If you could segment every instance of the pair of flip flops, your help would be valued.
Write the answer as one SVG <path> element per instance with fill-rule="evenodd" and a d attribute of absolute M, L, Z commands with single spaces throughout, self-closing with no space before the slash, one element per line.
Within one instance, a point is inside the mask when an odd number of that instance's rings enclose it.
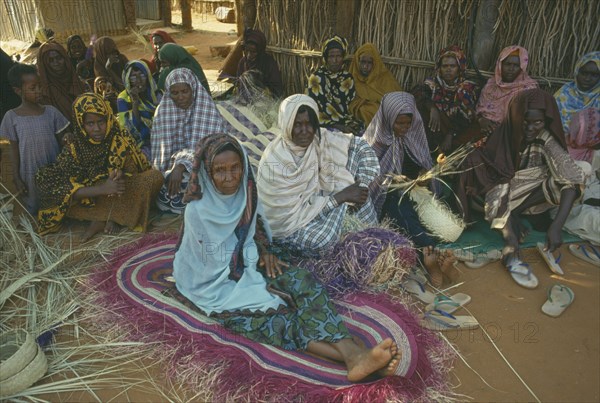
<path fill-rule="evenodd" d="M 464 329 L 464 330 L 477 328 L 480 325 L 474 317 L 466 315 L 453 315 L 451 314 L 471 301 L 471 297 L 463 293 L 458 293 L 448 297 L 443 295 L 439 295 L 435 297 L 433 302 L 426 307 L 426 311 L 421 321 L 421 325 L 425 328 L 436 331 L 443 331 L 459 329 Z"/>
<path fill-rule="evenodd" d="M 471 316 L 455 316 L 451 314 L 471 301 L 471 297 L 463 293 L 457 293 L 450 296 L 436 295 L 426 289 L 425 286 L 427 279 L 420 273 L 411 273 L 403 285 L 403 289 L 423 302 L 427 304 L 426 311 L 421 321 L 421 325 L 425 328 L 437 331 L 443 331 L 457 329 L 472 329 L 479 326 L 477 320 Z"/>
<path fill-rule="evenodd" d="M 571 305 L 574 300 L 574 293 L 570 288 L 561 284 L 555 284 L 549 287 L 547 301 L 542 306 L 541 311 L 550 317 L 559 317 L 569 305 Z"/>
<path fill-rule="evenodd" d="M 571 253 L 576 257 L 592 264 L 600 268 L 600 251 L 598 247 L 592 245 L 576 244 L 570 244 L 568 248 Z"/>
<path fill-rule="evenodd" d="M 539 282 L 537 278 L 533 273 L 530 266 L 526 263 L 519 259 L 514 256 L 508 263 L 507 261 L 506 267 L 514 281 L 519 285 L 525 288 L 532 289 L 536 288 L 538 286 Z"/>

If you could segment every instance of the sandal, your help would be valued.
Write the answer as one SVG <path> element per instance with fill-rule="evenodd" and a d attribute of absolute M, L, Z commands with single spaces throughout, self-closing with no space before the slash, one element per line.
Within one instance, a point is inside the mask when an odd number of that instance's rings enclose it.
<path fill-rule="evenodd" d="M 439 310 L 443 311 L 447 313 L 451 313 L 455 311 L 461 307 L 467 304 L 471 301 L 471 297 L 469 295 L 462 293 L 458 293 L 449 297 L 442 295 L 435 296 L 434 301 L 426 307 L 426 311 L 432 311 Z"/>
<path fill-rule="evenodd" d="M 413 295 L 423 302 L 428 304 L 433 303 L 435 299 L 435 295 L 429 291 L 425 290 L 425 283 L 422 279 L 417 277 L 418 276 L 409 275 L 405 282 L 401 286 L 405 291 Z"/>
<path fill-rule="evenodd" d="M 573 302 L 574 298 L 574 294 L 572 290 L 568 287 L 560 284 L 555 284 L 548 289 L 548 297 L 547 301 L 543 304 L 542 308 L 542 312 L 552 317 L 556 317 L 560 316 L 565 309 Z"/>
<path fill-rule="evenodd" d="M 517 258 L 513 258 L 506 266 L 511 276 L 515 281 L 516 283 L 525 288 L 532 289 L 536 288 L 539 283 L 537 277 L 533 274 L 531 269 L 529 265 Z"/>
<path fill-rule="evenodd" d="M 600 266 L 600 252 L 597 248 L 592 245 L 587 246 L 583 244 L 577 245 L 579 244 L 570 244 L 568 248 L 571 253 L 576 257 L 583 260 L 588 262 L 596 266 Z"/>
<path fill-rule="evenodd" d="M 480 325 L 475 318 L 471 316 L 455 316 L 441 310 L 434 310 L 426 312 L 421 322 L 422 327 L 436 331 L 443 331 L 455 329 L 472 329 L 476 328 Z"/>
<path fill-rule="evenodd" d="M 564 275 L 564 271 L 562 269 L 559 265 L 562 256 L 560 252 L 558 258 L 555 259 L 553 254 L 549 250 L 545 250 L 545 245 L 539 241 L 537 244 L 537 248 L 543 258 L 552 272 L 560 275 Z"/>
<path fill-rule="evenodd" d="M 477 258 L 476 258 L 472 261 L 464 261 L 463 264 L 469 268 L 474 269 L 478 269 L 483 267 L 490 263 L 491 263 L 497 260 L 498 259 L 492 259 L 484 257 L 479 257 Z"/>

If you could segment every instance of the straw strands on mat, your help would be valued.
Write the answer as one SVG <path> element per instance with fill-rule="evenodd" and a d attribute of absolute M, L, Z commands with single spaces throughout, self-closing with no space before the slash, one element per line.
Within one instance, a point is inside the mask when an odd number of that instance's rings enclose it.
<path fill-rule="evenodd" d="M 583 54 L 596 50 L 600 39 L 600 25 L 596 22 L 600 11 L 600 2 L 595 0 L 549 1 L 527 0 L 504 0 L 497 2 L 474 0 L 419 1 L 409 0 L 348 1 L 314 0 L 309 2 L 257 0 L 257 17 L 256 26 L 264 32 L 271 47 L 285 49 L 285 51 L 274 50 L 274 55 L 280 66 L 284 77 L 288 77 L 286 88 L 287 93 L 303 92 L 308 75 L 322 61 L 317 54 L 306 54 L 306 50 L 320 52 L 323 40 L 345 25 L 353 37 L 348 37 L 351 53 L 364 43 L 371 42 L 378 48 L 385 61 L 386 57 L 410 60 L 410 67 L 399 60 L 386 65 L 407 91 L 432 73 L 435 60 L 439 50 L 453 44 L 461 45 L 469 54 L 469 35 L 474 18 L 495 18 L 495 39 L 492 53 L 496 55 L 506 46 L 518 43 L 529 50 L 529 74 L 539 78 L 543 87 L 548 87 L 550 83 L 544 82 L 544 77 L 571 80 L 575 63 Z M 341 8 L 354 7 L 354 20 L 350 22 L 338 21 Z M 494 56 L 489 66 L 477 66 L 478 70 L 492 72 L 495 61 Z M 554 80 L 552 88 L 559 84 Z M 489 7 L 499 7 L 493 11 Z"/>
<path fill-rule="evenodd" d="M 94 320 L 79 309 L 85 305 L 75 287 L 119 244 L 126 244 L 132 240 L 131 236 L 102 237 L 95 240 L 93 247 L 74 247 L 75 241 L 69 232 L 40 239 L 28 218 L 22 216 L 18 222 L 14 222 L 10 214 L 0 214 L 0 320 L 2 354 L 0 368 L 0 397 L 12 401 L 57 401 L 57 393 L 82 391 L 86 393 L 84 400 L 107 401 L 106 397 L 101 398 L 93 391 L 118 388 L 117 396 L 128 391 L 131 387 L 143 383 L 157 395 L 164 387 L 153 386 L 153 381 L 142 373 L 147 370 L 141 360 L 152 346 L 115 342 L 109 338 L 88 332 L 85 324 Z M 0 210 L 6 211 L 8 204 L 15 203 L 14 199 L 8 198 L 0 206 Z"/>

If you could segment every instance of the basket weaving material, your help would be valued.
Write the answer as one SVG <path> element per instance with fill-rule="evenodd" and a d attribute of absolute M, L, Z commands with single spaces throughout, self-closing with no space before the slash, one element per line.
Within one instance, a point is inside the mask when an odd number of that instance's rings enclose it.
<path fill-rule="evenodd" d="M 418 186 L 414 186 L 409 193 L 409 197 L 415 204 L 415 209 L 421 222 L 430 233 L 439 238 L 447 242 L 455 242 L 462 233 L 465 227 L 464 221 L 459 218 L 442 202 L 434 198 L 433 194 L 426 188 Z"/>
<path fill-rule="evenodd" d="M 44 353 L 36 343 L 31 335 L 24 330 L 20 329 L 7 332 L 0 336 L 0 398 L 5 398 L 13 395 L 26 389 L 41 378 L 46 373 L 48 366 L 46 357 Z"/>

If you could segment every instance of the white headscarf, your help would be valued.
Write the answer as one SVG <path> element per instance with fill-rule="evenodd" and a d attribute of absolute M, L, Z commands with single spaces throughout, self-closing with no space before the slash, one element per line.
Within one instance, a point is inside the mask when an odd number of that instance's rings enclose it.
<path fill-rule="evenodd" d="M 281 132 L 269 145 L 264 152 L 259 165 L 257 183 L 259 199 L 261 200 L 274 237 L 279 238 L 287 237 L 313 220 L 323 209 L 332 195 L 354 183 L 356 178 L 346 169 L 349 147 L 354 135 L 328 131 L 324 129 L 318 129 L 313 142 L 306 148 L 295 145 L 292 139 L 292 130 L 299 107 L 305 105 L 314 110 L 318 117 L 319 112 L 316 102 L 306 95 L 296 94 L 285 99 L 280 105 L 278 121 Z"/>

